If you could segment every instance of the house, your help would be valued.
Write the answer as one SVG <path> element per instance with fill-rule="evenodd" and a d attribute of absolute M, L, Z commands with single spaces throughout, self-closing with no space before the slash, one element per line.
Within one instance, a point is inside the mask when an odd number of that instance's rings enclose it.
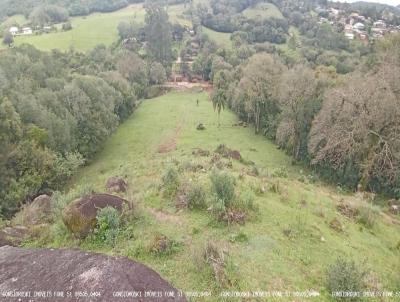
<path fill-rule="evenodd" d="M 373 27 L 382 29 L 385 28 L 386 28 L 386 23 L 384 21 L 380 20 L 377 21 L 373 23 Z"/>
<path fill-rule="evenodd" d="M 26 28 L 22 28 L 22 35 L 31 35 L 33 34 L 33 30 L 29 27 L 24 27 Z"/>
<path fill-rule="evenodd" d="M 359 30 L 363 30 L 365 29 L 365 25 L 363 23 L 359 22 L 358 22 L 352 26 L 354 27 L 352 28 Z"/>
<path fill-rule="evenodd" d="M 345 37 L 350 40 L 354 40 L 354 33 L 350 32 L 345 32 Z"/>
<path fill-rule="evenodd" d="M 14 26 L 13 28 L 12 26 L 9 30 L 10 33 L 14 36 L 18 34 L 19 30 L 19 28 Z"/>

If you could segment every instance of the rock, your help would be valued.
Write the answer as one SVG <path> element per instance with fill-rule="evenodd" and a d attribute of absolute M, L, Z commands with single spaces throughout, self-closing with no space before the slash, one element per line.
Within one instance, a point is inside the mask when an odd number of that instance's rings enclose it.
<path fill-rule="evenodd" d="M 74 235 L 80 238 L 86 237 L 91 230 L 96 226 L 96 218 L 99 210 L 109 206 L 114 208 L 121 212 L 125 203 L 127 205 L 127 201 L 117 196 L 106 194 L 93 194 L 76 200 L 70 203 L 63 211 L 63 222 Z"/>
<path fill-rule="evenodd" d="M 0 247 L 9 245 L 10 246 L 19 246 L 23 241 L 29 237 L 29 230 L 27 227 L 23 226 L 15 226 L 13 227 L 7 227 L 1 230 L 0 233 Z"/>
<path fill-rule="evenodd" d="M 15 219 L 14 219 L 17 223 L 28 227 L 34 225 L 38 225 L 50 223 L 53 221 L 53 215 L 52 217 L 53 207 L 52 200 L 50 196 L 46 195 L 41 195 L 34 199 L 32 203 L 25 205 L 23 209 L 17 214 Z"/>
<path fill-rule="evenodd" d="M 111 193 L 125 193 L 127 189 L 128 185 L 127 184 L 123 179 L 116 177 L 111 177 L 111 178 L 107 180 L 106 187 L 107 191 Z"/>
<path fill-rule="evenodd" d="M 389 207 L 389 211 L 391 214 L 398 215 L 400 214 L 400 206 L 396 205 L 392 205 Z"/>
<path fill-rule="evenodd" d="M 15 289 L 19 291 L 27 291 L 32 293 L 32 297 L 27 300 L 34 302 L 43 301 L 91 301 L 102 302 L 119 301 L 123 302 L 132 301 L 155 301 L 160 302 L 175 301 L 182 302 L 187 301 L 185 297 L 178 297 L 177 290 L 173 287 L 156 272 L 144 265 L 126 258 L 120 258 L 74 250 L 22 249 L 8 246 L 0 248 L 0 289 L 2 293 L 11 292 Z M 33 293 L 38 291 L 63 292 L 65 298 L 51 298 L 33 297 Z M 78 292 L 85 293 L 98 293 L 98 297 L 90 298 L 84 298 L 74 297 Z M 161 297 L 143 297 L 146 291 L 162 293 Z M 142 297 L 116 296 L 125 293 L 136 293 L 141 293 Z M 173 292 L 176 297 L 166 297 L 165 292 Z M 19 298 L 10 298 L 3 301 L 18 301 Z M 72 293 L 72 297 L 67 297 L 67 291 Z"/>
<path fill-rule="evenodd" d="M 200 123 L 200 125 L 199 123 L 196 129 L 201 131 L 206 129 L 207 128 L 203 125 L 205 124 Z"/>

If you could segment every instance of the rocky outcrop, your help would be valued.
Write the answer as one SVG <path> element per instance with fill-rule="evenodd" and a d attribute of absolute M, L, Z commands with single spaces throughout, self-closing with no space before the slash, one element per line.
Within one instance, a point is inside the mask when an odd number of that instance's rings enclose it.
<path fill-rule="evenodd" d="M 63 222 L 72 233 L 77 237 L 82 238 L 86 237 L 89 233 L 96 225 L 97 220 L 96 219 L 98 211 L 106 207 L 112 207 L 121 212 L 124 205 L 127 201 L 117 196 L 106 194 L 95 194 L 80 198 L 70 203 L 63 211 Z"/>
<path fill-rule="evenodd" d="M 112 177 L 107 180 L 106 187 L 107 191 L 111 193 L 125 193 L 128 187 L 127 183 L 123 179 L 116 177 Z"/>
<path fill-rule="evenodd" d="M 125 258 L 119 258 L 73 250 L 52 250 L 48 249 L 30 250 L 6 246 L 0 248 L 0 291 L 1 295 L 13 294 L 25 292 L 30 294 L 31 298 L 3 297 L 6 301 L 61 301 L 65 302 L 76 301 L 100 302 L 151 301 L 163 302 L 168 301 L 186 301 L 185 297 L 179 297 L 177 290 L 174 288 L 157 273 L 144 265 Z M 48 298 L 34 297 L 35 292 L 50 295 Z M 64 296 L 56 298 L 55 293 Z M 174 297 L 169 297 L 169 293 L 174 293 Z"/>

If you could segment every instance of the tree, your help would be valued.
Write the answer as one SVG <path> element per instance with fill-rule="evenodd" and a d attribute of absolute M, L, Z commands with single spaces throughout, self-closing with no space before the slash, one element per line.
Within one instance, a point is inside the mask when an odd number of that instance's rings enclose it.
<path fill-rule="evenodd" d="M 307 155 L 307 145 L 308 133 L 315 114 L 319 109 L 318 88 L 318 84 L 313 71 L 302 65 L 298 65 L 284 73 L 280 81 L 279 90 L 279 99 L 280 107 L 282 111 L 281 115 L 281 119 L 277 129 L 276 139 L 279 146 L 286 148 L 293 156 L 295 160 L 299 160 L 301 156 Z"/>
<path fill-rule="evenodd" d="M 134 35 L 133 29 L 131 24 L 125 21 L 123 21 L 118 24 L 118 31 L 119 35 L 122 40 L 125 39 L 133 37 Z"/>
<path fill-rule="evenodd" d="M 256 54 L 249 59 L 249 61 L 243 70 L 243 76 L 240 81 L 238 87 L 240 91 L 239 96 L 243 101 L 245 110 L 248 116 L 248 120 L 254 122 L 255 128 L 255 132 L 259 133 L 262 123 L 265 123 L 266 132 L 274 133 L 276 128 L 275 124 L 277 115 L 279 111 L 276 94 L 276 89 L 279 78 L 284 68 L 283 64 L 276 58 L 268 54 Z"/>
<path fill-rule="evenodd" d="M 167 78 L 165 69 L 161 63 L 156 62 L 152 62 L 151 64 L 150 62 L 149 73 L 149 80 L 150 84 L 155 85 L 164 84 L 162 83 L 166 82 Z"/>
<path fill-rule="evenodd" d="M 217 111 L 218 115 L 218 126 L 220 126 L 220 115 L 221 111 L 225 108 L 227 100 L 227 96 L 226 95 L 229 82 L 228 78 L 229 78 L 228 72 L 224 70 L 220 70 L 215 74 L 214 79 L 214 91 L 212 96 L 212 100 L 214 111 Z"/>
<path fill-rule="evenodd" d="M 153 58 L 153 59 L 161 63 L 165 66 L 169 65 L 171 61 L 172 57 L 172 41 L 171 26 L 168 20 L 168 15 L 166 10 L 159 1 L 147 1 L 145 7 L 146 7 L 145 28 L 146 42 L 147 40 L 149 53 Z"/>
<path fill-rule="evenodd" d="M 3 40 L 3 44 L 8 45 L 10 48 L 13 43 L 14 43 L 14 39 L 11 33 L 10 32 L 6 32 L 4 35 Z"/>
<path fill-rule="evenodd" d="M 331 178 L 354 188 L 359 184 L 365 189 L 395 194 L 400 185 L 400 140 L 398 134 L 400 130 L 400 100 L 390 85 L 390 81 L 385 78 L 386 71 L 375 74 L 353 74 L 347 77 L 343 86 L 327 91 L 322 108 L 313 123 L 310 133 L 308 148 L 312 158 L 312 164 L 331 171 Z M 392 71 L 395 66 L 391 66 Z"/>

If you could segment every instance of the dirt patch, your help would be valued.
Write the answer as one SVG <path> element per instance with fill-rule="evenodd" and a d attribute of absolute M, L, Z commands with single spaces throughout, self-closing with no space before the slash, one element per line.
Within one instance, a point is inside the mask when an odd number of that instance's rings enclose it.
<path fill-rule="evenodd" d="M 179 297 L 176 290 L 156 272 L 144 265 L 126 258 L 118 258 L 75 250 L 63 250 L 41 249 L 35 250 L 15 248 L 7 246 L 0 248 L 0 291 L 6 292 L 15 290 L 32 292 L 36 291 L 85 292 L 98 292 L 101 296 L 87 299 L 72 296 L 59 299 L 61 301 L 91 301 L 102 302 L 119 301 L 123 302 L 132 301 L 187 301 L 185 297 Z M 142 298 L 127 296 L 115 297 L 114 292 L 141 292 Z M 144 297 L 145 291 L 163 292 L 162 297 Z M 57 299 L 39 297 L 31 297 L 28 301 L 57 301 Z M 8 297 L 5 301 L 22 301 L 19 297 Z M 169 297 L 163 294 L 167 292 L 174 292 L 176 297 Z"/>
<path fill-rule="evenodd" d="M 177 142 L 182 130 L 183 126 L 183 122 L 181 122 L 176 128 L 173 134 L 161 143 L 158 147 L 158 153 L 168 153 L 176 150 L 177 146 Z"/>
<path fill-rule="evenodd" d="M 155 219 L 161 222 L 171 223 L 174 224 L 179 225 L 183 225 L 182 219 L 179 216 L 175 215 L 151 208 L 148 208 L 149 212 L 155 217 Z"/>
<path fill-rule="evenodd" d="M 353 207 L 349 204 L 342 202 L 337 205 L 337 209 L 340 213 L 348 218 L 352 219 L 358 215 L 359 213 L 358 209 Z"/>

